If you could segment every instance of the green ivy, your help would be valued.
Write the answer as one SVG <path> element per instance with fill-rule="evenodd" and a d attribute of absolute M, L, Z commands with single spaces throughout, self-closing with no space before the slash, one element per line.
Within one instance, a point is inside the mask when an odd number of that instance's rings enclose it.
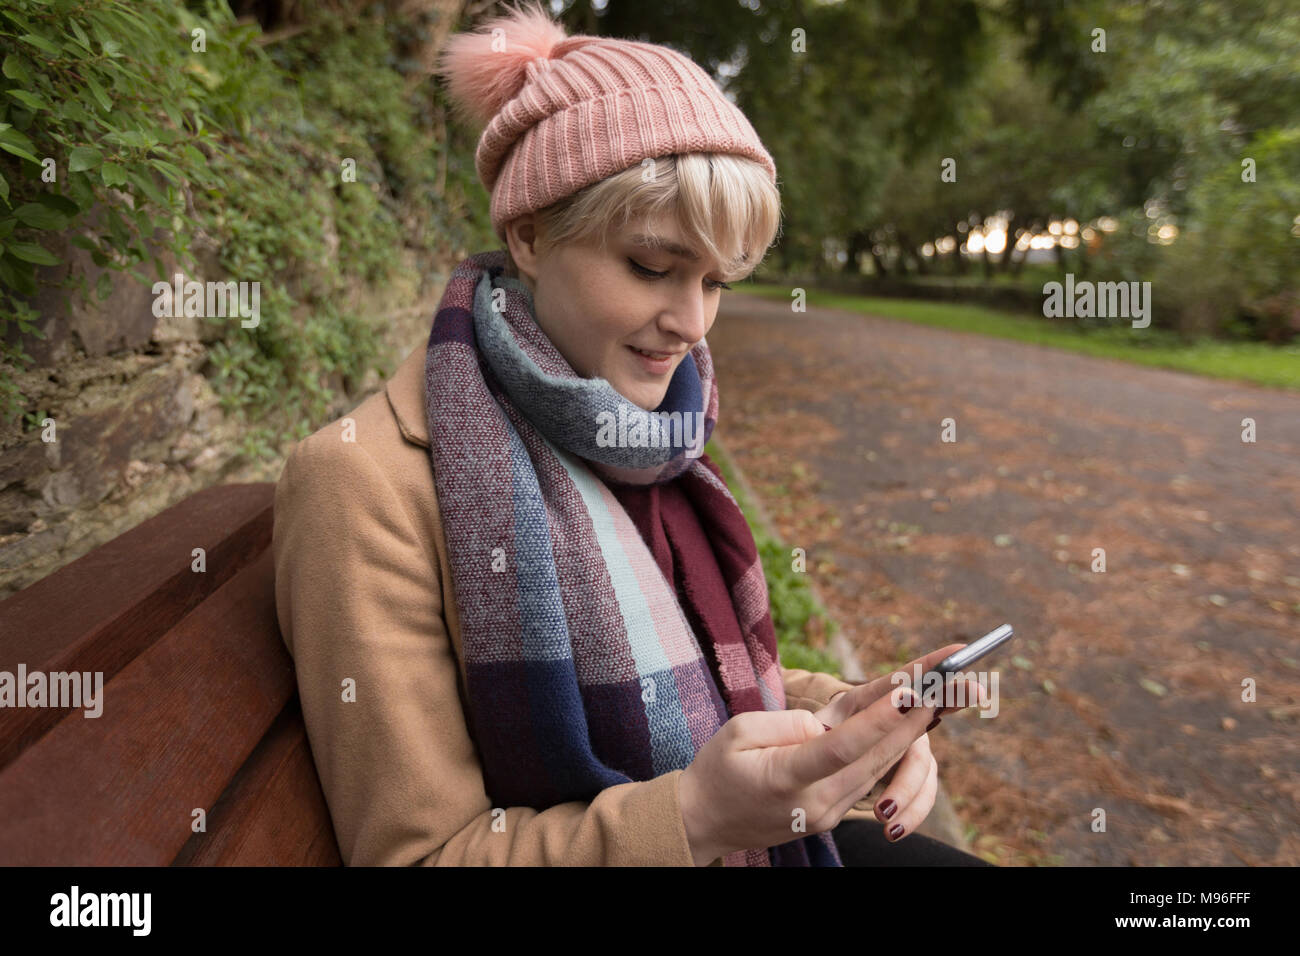
<path fill-rule="evenodd" d="M 454 125 L 443 125 L 444 94 L 433 80 L 408 84 L 410 65 L 394 54 L 423 25 L 402 17 L 399 3 L 374 4 L 350 23 L 330 14 L 289 38 L 266 44 L 257 25 L 238 24 L 223 0 L 178 4 L 165 0 L 8 0 L 0 13 L 0 358 L 0 411 L 11 421 L 30 408 L 12 373 L 32 362 L 8 327 L 42 338 L 30 299 L 38 290 L 38 268 L 61 264 L 49 241 L 59 235 L 90 254 L 96 264 L 151 284 L 165 276 L 161 253 L 168 249 L 190 275 L 198 275 L 190 243 L 201 233 L 218 249 L 219 274 L 201 278 L 259 283 L 261 322 L 246 330 L 236 317 L 206 321 L 211 375 L 224 409 L 248 425 L 240 451 L 251 457 L 273 457 L 285 438 L 301 438 L 323 422 L 338 396 L 326 382 L 332 375 L 347 391 L 376 366 L 379 354 L 377 321 L 341 306 L 350 289 L 390 281 L 404 249 L 430 265 L 452 250 L 491 240 L 484 197 Z M 73 272 L 62 286 L 89 299 L 84 277 Z M 102 300 L 113 287 L 104 275 L 93 294 Z M 344 161 L 355 163 L 355 182 L 343 178 Z M 98 227 L 85 215 L 99 206 Z"/>

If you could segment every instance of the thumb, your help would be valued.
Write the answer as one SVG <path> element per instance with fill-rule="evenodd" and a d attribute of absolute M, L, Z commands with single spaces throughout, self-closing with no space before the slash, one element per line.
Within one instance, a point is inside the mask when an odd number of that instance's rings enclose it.
<path fill-rule="evenodd" d="M 803 709 L 743 712 L 733 719 L 736 727 L 738 749 L 746 749 L 798 745 L 826 733 L 828 728 L 811 712 Z"/>

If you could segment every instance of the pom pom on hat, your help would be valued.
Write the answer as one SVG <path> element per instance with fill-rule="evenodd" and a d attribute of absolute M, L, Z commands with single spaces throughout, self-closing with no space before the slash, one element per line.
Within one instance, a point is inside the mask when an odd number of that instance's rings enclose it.
<path fill-rule="evenodd" d="M 545 59 L 558 52 L 556 48 L 568 38 L 562 26 L 550 18 L 538 5 L 528 5 L 484 21 L 472 32 L 456 34 L 449 38 L 441 56 L 437 72 L 445 77 L 454 108 L 464 117 L 481 125 L 486 124 L 524 85 L 528 63 L 540 58 Z"/>

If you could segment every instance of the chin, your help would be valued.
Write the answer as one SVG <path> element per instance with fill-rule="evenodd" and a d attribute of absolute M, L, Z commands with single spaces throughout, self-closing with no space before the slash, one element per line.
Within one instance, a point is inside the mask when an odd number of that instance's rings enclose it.
<path fill-rule="evenodd" d="M 651 412 L 661 404 L 666 394 L 667 388 L 647 389 L 643 386 L 630 385 L 626 387 L 615 386 L 617 391 L 631 402 L 639 407 Z"/>

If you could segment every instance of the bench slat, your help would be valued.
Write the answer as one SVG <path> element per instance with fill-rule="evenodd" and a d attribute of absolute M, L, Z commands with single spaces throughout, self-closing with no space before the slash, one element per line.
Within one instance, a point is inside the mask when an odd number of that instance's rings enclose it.
<path fill-rule="evenodd" d="M 250 562 L 269 550 L 273 523 L 273 483 L 219 485 L 202 490 L 0 603 L 0 670 L 16 673 L 19 662 L 30 672 L 78 671 L 103 672 L 106 687 L 115 675 Z M 73 711 L 46 707 L 0 710 L 0 768 L 6 765 Z M 191 571 L 193 547 L 206 550 L 206 573 Z"/>
<path fill-rule="evenodd" d="M 338 866 L 342 863 L 327 806 L 313 762 L 296 692 L 265 738 L 208 815 L 208 832 L 192 836 L 172 865 L 201 866 L 221 865 Z"/>
<path fill-rule="evenodd" d="M 293 665 L 276 626 L 272 554 L 268 547 L 259 556 L 105 683 L 103 716 L 90 720 L 73 711 L 0 771 L 0 865 L 168 865 L 191 837 L 192 809 L 210 810 L 295 692 Z"/>

